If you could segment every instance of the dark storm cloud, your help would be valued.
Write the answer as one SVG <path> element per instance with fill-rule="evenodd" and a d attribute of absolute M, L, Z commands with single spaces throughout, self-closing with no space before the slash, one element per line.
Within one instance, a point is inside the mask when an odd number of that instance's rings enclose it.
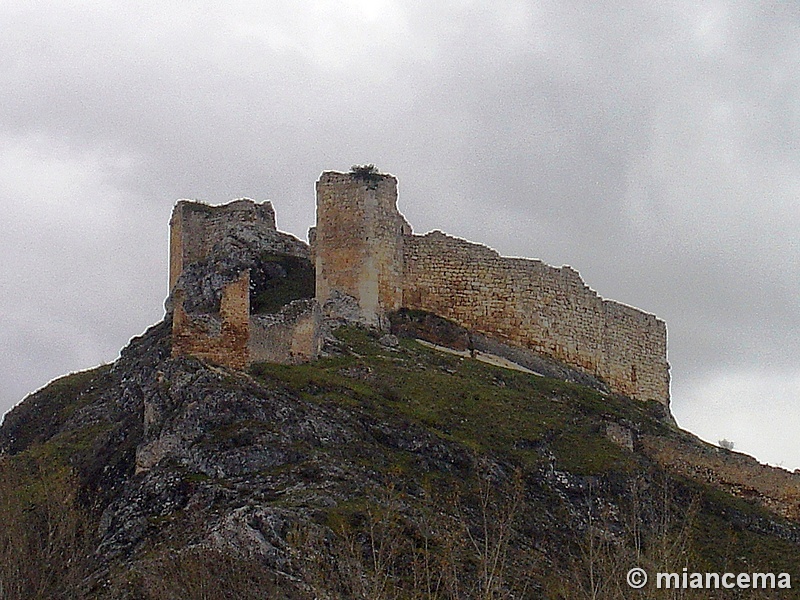
<path fill-rule="evenodd" d="M 15 316 L 0 326 L 0 337 L 9 350 L 2 362 L 3 408 L 59 372 L 111 359 L 126 339 L 161 317 L 165 286 L 167 220 L 172 203 L 181 196 L 219 202 L 242 196 L 274 200 L 280 226 L 302 237 L 314 218 L 313 183 L 320 171 L 371 162 L 400 177 L 400 207 L 418 231 L 436 228 L 489 244 L 502 252 L 574 265 L 599 293 L 659 314 L 669 325 L 675 411 L 689 428 L 716 409 L 712 383 L 770 369 L 793 382 L 800 324 L 797 308 L 800 145 L 800 8 L 787 2 L 516 2 L 402 3 L 356 0 L 340 3 L 218 3 L 210 2 L 91 4 L 11 2 L 0 8 L 0 104 L 1 201 L 9 216 L 0 226 L 5 263 L 12 285 L 3 289 L 2 308 Z M 793 389 L 772 381 L 772 390 Z"/>

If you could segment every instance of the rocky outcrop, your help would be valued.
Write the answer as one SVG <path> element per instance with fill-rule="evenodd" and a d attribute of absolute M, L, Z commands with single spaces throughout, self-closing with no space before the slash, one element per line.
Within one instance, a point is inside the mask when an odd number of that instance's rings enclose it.
<path fill-rule="evenodd" d="M 115 364 L 65 378 L 31 396 L 8 415 L 0 430 L 2 459 L 25 461 L 40 455 L 76 471 L 78 496 L 94 535 L 83 590 L 70 590 L 70 598 L 104 599 L 160 598 L 135 581 L 143 573 L 149 583 L 182 576 L 164 568 L 173 562 L 183 568 L 192 557 L 209 556 L 207 565 L 234 563 L 261 574 L 288 598 L 353 597 L 376 573 L 377 548 L 394 549 L 380 558 L 396 589 L 410 590 L 413 560 L 442 561 L 454 581 L 480 582 L 474 566 L 483 560 L 469 539 L 501 542 L 509 558 L 501 580 L 509 591 L 519 582 L 538 597 L 558 597 L 554 585 L 584 568 L 573 561 L 587 535 L 614 542 L 620 564 L 628 564 L 628 521 L 635 517 L 640 535 L 657 535 L 664 513 L 676 514 L 706 488 L 688 486 L 680 477 L 661 484 L 662 464 L 642 452 L 653 435 L 669 437 L 670 425 L 649 416 L 645 406 L 554 380 L 483 365 L 462 357 L 437 353 L 413 342 L 346 327 L 327 348 L 327 360 L 293 367 L 262 363 L 247 372 L 215 366 L 191 357 L 170 355 L 171 324 L 168 319 L 132 341 Z M 735 522 L 730 543 L 760 535 L 787 555 L 800 557 L 800 527 L 753 507 L 743 508 L 709 495 L 695 517 L 700 531 L 712 513 L 716 529 Z M 235 570 L 213 577 L 236 586 Z M 197 579 L 208 576 L 196 563 L 189 562 Z"/>

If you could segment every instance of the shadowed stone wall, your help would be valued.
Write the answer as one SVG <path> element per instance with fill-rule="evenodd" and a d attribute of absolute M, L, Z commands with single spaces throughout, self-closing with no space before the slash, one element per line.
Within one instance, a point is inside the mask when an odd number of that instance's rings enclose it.
<path fill-rule="evenodd" d="M 249 344 L 250 361 L 255 362 L 269 362 L 289 364 L 295 364 L 307 362 L 317 357 L 322 344 L 322 319 L 318 303 L 313 299 L 305 299 L 291 302 L 276 313 L 250 315 L 249 328 L 250 333 Z"/>

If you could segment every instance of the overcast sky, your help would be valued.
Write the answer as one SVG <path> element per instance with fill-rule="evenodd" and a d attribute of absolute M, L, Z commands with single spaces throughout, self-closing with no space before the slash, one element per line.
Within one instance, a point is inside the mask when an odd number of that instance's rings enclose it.
<path fill-rule="evenodd" d="M 540 258 L 553 265 L 571 264 L 599 294 L 653 312 L 668 323 L 673 412 L 681 425 L 713 443 L 724 437 L 762 461 L 800 468 L 800 303 L 800 3 L 793 1 L 555 1 L 403 2 L 361 0 L 273 2 L 6 0 L 0 4 L 0 274 L 0 413 L 58 375 L 114 360 L 128 340 L 162 318 L 167 288 L 168 219 L 179 197 L 221 203 L 240 197 L 274 201 L 279 227 L 304 239 L 314 220 L 314 182 L 323 170 L 346 170 L 354 163 L 372 163 L 400 178 L 400 208 L 418 234 L 434 228 L 492 246 L 503 254 Z"/>

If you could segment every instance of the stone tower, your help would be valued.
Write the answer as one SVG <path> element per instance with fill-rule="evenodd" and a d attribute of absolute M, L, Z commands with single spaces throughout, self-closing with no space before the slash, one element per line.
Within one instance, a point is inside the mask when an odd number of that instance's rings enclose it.
<path fill-rule="evenodd" d="M 669 404 L 669 365 L 666 358 L 666 325 L 652 314 L 603 298 L 586 285 L 574 268 L 549 266 L 538 260 L 503 257 L 490 248 L 438 232 L 415 236 L 397 208 L 397 181 L 393 176 L 356 170 L 350 173 L 324 172 L 317 183 L 317 226 L 309 233 L 316 272 L 316 298 L 328 315 L 386 329 L 389 315 L 400 308 L 417 309 L 440 315 L 492 342 L 481 342 L 493 352 L 513 354 L 518 362 L 539 356 L 554 360 L 603 381 L 610 390 L 638 399 Z"/>
<path fill-rule="evenodd" d="M 244 226 L 256 231 L 276 231 L 276 223 L 274 210 L 270 202 L 256 203 L 247 199 L 240 199 L 221 206 L 211 206 L 201 203 L 185 200 L 179 201 L 175 207 L 170 222 L 170 244 L 169 289 L 171 293 L 185 266 L 206 258 L 211 252 L 215 244 L 219 243 L 235 226 Z"/>
<path fill-rule="evenodd" d="M 354 298 L 358 306 L 358 320 L 368 325 L 383 326 L 384 315 L 402 307 L 403 281 L 403 237 L 411 234 L 411 228 L 396 209 L 397 195 L 397 179 L 389 175 L 376 175 L 364 178 L 336 172 L 324 172 L 316 184 L 317 206 L 317 224 L 313 242 L 316 270 L 316 299 L 323 306 L 337 292 Z"/>

